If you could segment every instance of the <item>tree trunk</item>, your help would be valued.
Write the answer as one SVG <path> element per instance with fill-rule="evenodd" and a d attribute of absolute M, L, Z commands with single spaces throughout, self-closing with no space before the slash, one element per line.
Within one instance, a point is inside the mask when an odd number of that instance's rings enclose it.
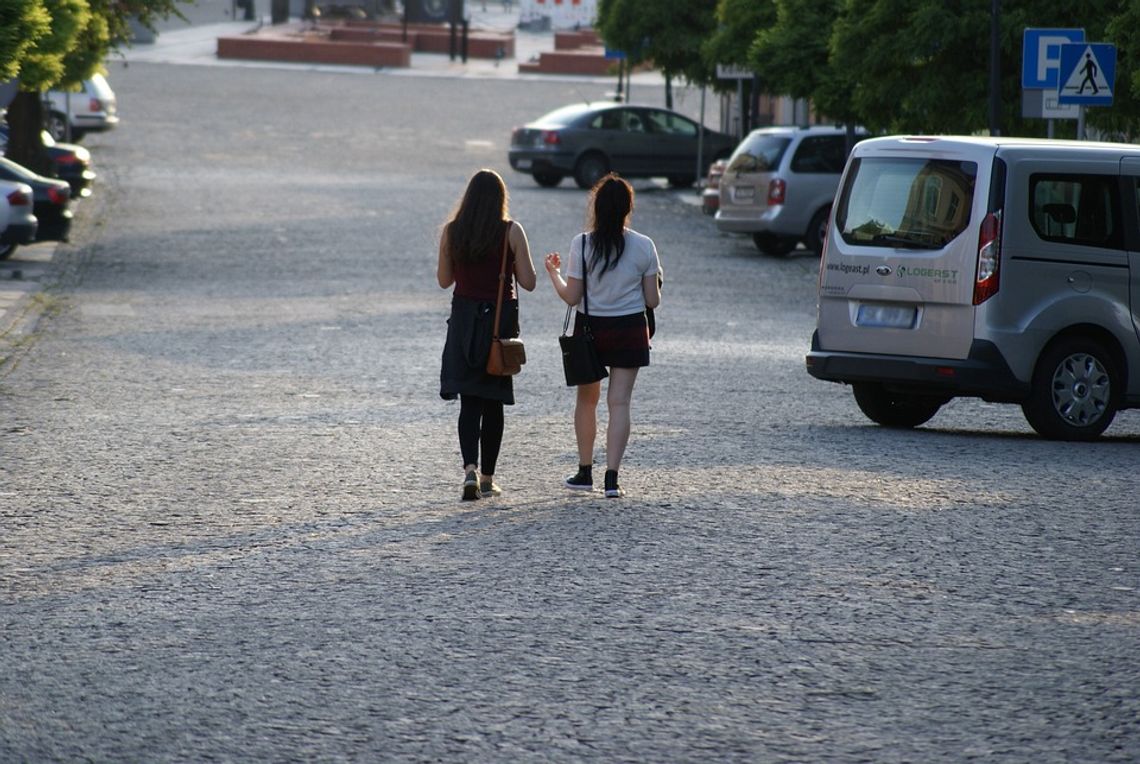
<path fill-rule="evenodd" d="M 44 122 L 41 94 L 20 90 L 8 108 L 9 140 L 5 155 L 13 161 L 36 173 L 54 178 L 55 174 L 51 161 L 44 148 L 41 135 Z"/>
<path fill-rule="evenodd" d="M 673 94 L 671 82 L 671 74 L 665 74 L 665 105 L 667 109 L 673 109 Z"/>

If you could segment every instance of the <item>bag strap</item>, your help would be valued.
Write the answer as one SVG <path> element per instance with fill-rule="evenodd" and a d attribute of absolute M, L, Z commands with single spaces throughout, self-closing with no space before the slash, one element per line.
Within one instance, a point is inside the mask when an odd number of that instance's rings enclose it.
<path fill-rule="evenodd" d="M 585 241 L 588 234 L 583 234 L 581 253 L 582 255 L 583 270 L 582 275 L 584 316 L 583 327 L 585 334 L 591 334 L 588 317 L 588 305 L 587 282 L 588 274 L 585 253 Z M 570 326 L 570 322 L 573 310 L 573 306 L 568 305 L 564 320 L 563 335 L 566 335 Z"/>
<path fill-rule="evenodd" d="M 507 220 L 507 228 L 504 235 L 499 281 L 493 327 L 493 340 L 499 340 L 499 327 L 501 315 L 505 282 L 507 277 L 507 255 L 509 244 L 509 234 L 511 222 Z"/>

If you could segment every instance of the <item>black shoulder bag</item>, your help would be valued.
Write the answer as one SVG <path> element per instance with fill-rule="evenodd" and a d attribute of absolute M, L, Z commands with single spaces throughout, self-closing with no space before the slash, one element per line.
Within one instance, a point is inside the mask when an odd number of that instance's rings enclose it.
<path fill-rule="evenodd" d="M 581 333 L 568 335 L 571 325 L 573 307 L 568 305 L 562 333 L 559 339 L 565 378 L 567 386 L 574 386 L 596 382 L 608 376 L 608 372 L 599 359 L 589 322 L 587 284 L 588 278 L 585 254 L 585 243 L 587 236 L 582 237 L 582 272 L 584 317 Z"/>

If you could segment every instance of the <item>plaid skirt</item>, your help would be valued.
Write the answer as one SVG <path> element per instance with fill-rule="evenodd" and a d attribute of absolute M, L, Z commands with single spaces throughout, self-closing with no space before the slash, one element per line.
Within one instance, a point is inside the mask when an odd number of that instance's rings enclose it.
<path fill-rule="evenodd" d="M 650 349 L 648 324 L 644 311 L 635 314 L 607 317 L 590 315 L 589 324 L 595 339 L 595 344 L 601 363 L 607 367 L 630 368 L 644 367 L 650 364 Z M 583 330 L 584 315 L 576 310 L 575 317 L 574 334 L 580 334 Z"/>

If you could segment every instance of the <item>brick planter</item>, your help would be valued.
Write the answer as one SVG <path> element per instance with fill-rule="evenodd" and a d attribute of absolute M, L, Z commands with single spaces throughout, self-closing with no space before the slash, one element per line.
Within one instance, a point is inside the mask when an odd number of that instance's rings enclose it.
<path fill-rule="evenodd" d="M 235 37 L 218 37 L 217 58 L 365 66 L 378 68 L 387 67 L 409 67 L 411 62 L 411 45 L 397 42 L 350 42 L 334 41 L 326 37 L 299 36 L 295 37 L 265 37 L 254 35 L 244 35 Z"/>

